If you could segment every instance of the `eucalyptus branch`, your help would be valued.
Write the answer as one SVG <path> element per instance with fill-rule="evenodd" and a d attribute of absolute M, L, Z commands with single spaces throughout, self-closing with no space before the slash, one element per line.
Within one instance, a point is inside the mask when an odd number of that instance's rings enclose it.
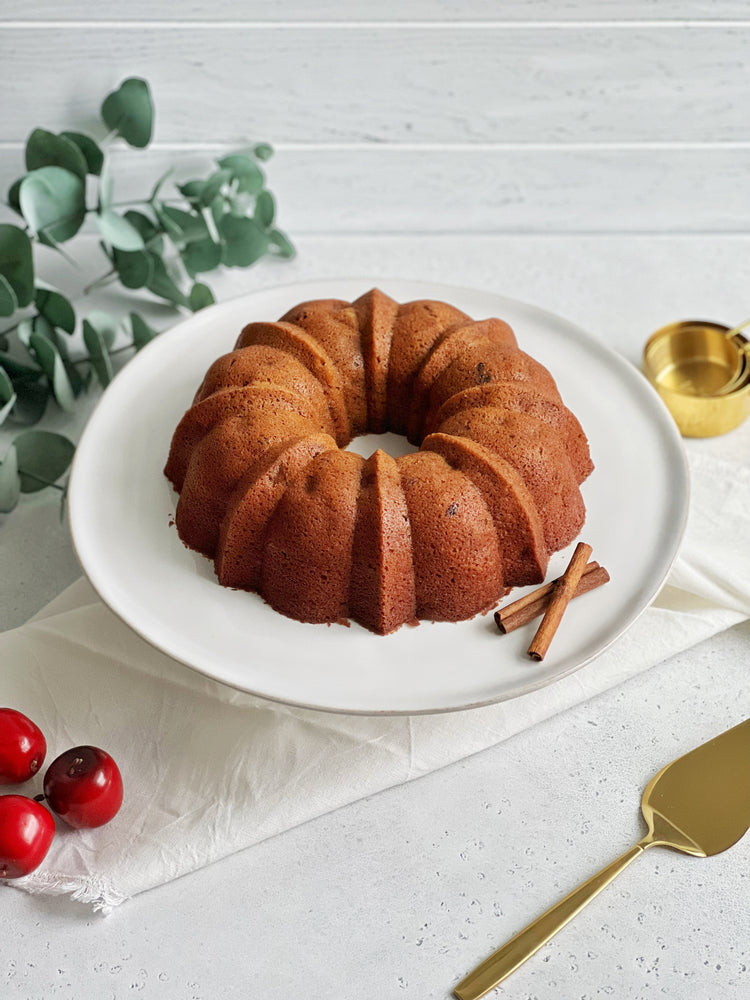
<path fill-rule="evenodd" d="M 38 127 L 31 132 L 25 148 L 26 173 L 10 186 L 5 206 L 16 215 L 13 221 L 0 223 L 0 317 L 10 317 L 11 325 L 0 333 L 2 352 L 13 338 L 30 359 L 27 365 L 16 360 L 15 353 L 0 353 L 0 422 L 35 424 L 42 416 L 50 400 L 70 412 L 95 379 L 104 388 L 114 375 L 113 358 L 142 348 L 158 333 L 135 311 L 125 323 L 99 310 L 80 318 L 66 293 L 38 281 L 33 254 L 41 244 L 52 248 L 79 270 L 80 266 L 63 245 L 78 235 L 86 219 L 93 217 L 101 238 L 101 247 L 112 267 L 84 287 L 83 296 L 116 281 L 135 295 L 152 296 L 178 309 L 198 310 L 214 303 L 213 293 L 200 277 L 221 267 L 247 267 L 268 255 L 287 260 L 295 251 L 287 236 L 275 226 L 276 202 L 267 187 L 263 165 L 273 153 L 266 143 L 217 160 L 208 176 L 180 183 L 164 197 L 161 191 L 175 170 L 174 166 L 157 179 L 148 196 L 115 203 L 108 153 L 110 144 L 118 139 L 135 149 L 145 148 L 152 138 L 154 110 L 149 87 L 144 79 L 130 78 L 104 99 L 100 115 L 108 131 L 100 140 L 78 131 L 51 132 Z M 20 493 L 51 485 L 67 470 L 74 446 L 61 435 L 31 429 L 17 436 L 0 463 L 0 513 L 13 509 Z M 72 360 L 66 345 L 68 337 L 81 333 L 86 355 Z M 93 178 L 97 188 L 95 206 L 86 205 L 87 178 Z M 132 341 L 114 349 L 118 328 L 128 326 Z"/>
<path fill-rule="evenodd" d="M 83 295 L 88 295 L 90 292 L 104 284 L 109 283 L 108 279 L 117 280 L 117 272 L 115 268 L 113 268 L 98 278 L 92 281 L 89 285 L 85 286 L 82 292 Z"/>
<path fill-rule="evenodd" d="M 18 471 L 21 476 L 24 476 L 45 487 L 51 487 L 61 492 L 65 492 L 65 488 L 57 483 L 49 480 L 19 466 Z"/>

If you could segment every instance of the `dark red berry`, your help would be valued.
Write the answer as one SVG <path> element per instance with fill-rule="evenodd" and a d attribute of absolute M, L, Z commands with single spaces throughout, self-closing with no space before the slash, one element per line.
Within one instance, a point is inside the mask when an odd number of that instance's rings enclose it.
<path fill-rule="evenodd" d="M 20 712 L 10 708 L 0 708 L 0 785 L 21 783 L 28 780 L 39 771 L 44 760 L 47 748 L 45 738 L 40 729 L 28 718 Z"/>
<path fill-rule="evenodd" d="M 24 876 L 35 870 L 42 862 L 47 854 L 53 839 L 55 827 L 54 819 L 48 810 L 35 800 L 21 795 L 9 794 L 0 796 L 0 879 L 12 879 Z"/>
<path fill-rule="evenodd" d="M 123 795 L 123 788 L 121 774 L 113 758 L 103 750 L 90 746 L 80 746 L 68 750 L 55 759 L 47 770 L 44 779 L 44 793 L 50 808 L 69 825 L 75 828 L 89 828 L 101 826 L 113 818 L 121 806 Z"/>

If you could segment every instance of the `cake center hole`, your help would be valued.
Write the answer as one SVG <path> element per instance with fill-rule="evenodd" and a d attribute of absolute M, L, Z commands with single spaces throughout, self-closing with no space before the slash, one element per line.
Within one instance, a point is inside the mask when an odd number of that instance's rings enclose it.
<path fill-rule="evenodd" d="M 368 458 L 376 451 L 380 449 L 395 458 L 418 451 L 419 449 L 408 442 L 405 436 L 389 432 L 381 434 L 366 434 L 355 438 L 347 445 L 347 449 L 360 455 L 364 458 Z"/>

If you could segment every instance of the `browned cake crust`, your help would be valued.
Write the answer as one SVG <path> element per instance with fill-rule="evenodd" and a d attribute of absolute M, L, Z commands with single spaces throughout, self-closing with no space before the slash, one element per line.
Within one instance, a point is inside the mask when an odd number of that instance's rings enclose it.
<path fill-rule="evenodd" d="M 213 559 L 220 584 L 258 592 L 277 611 L 304 622 L 355 621 L 382 635 L 418 619 L 459 621 L 492 608 L 507 588 L 541 582 L 551 553 L 569 544 L 582 528 L 585 512 L 579 486 L 593 469 L 586 438 L 575 416 L 566 408 L 547 369 L 520 350 L 510 326 L 498 319 L 475 321 L 447 303 L 428 301 L 399 304 L 376 288 L 353 303 L 330 299 L 300 303 L 275 322 L 250 323 L 241 333 L 234 350 L 213 363 L 174 434 L 165 473 L 180 495 L 175 522 L 183 543 Z M 358 434 L 389 431 L 405 434 L 421 451 L 395 459 L 379 450 L 367 460 L 343 448 Z"/>

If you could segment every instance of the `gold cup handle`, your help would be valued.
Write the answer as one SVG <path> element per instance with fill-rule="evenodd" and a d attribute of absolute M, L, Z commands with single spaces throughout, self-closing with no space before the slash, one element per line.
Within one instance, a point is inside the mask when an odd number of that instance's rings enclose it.
<path fill-rule="evenodd" d="M 576 889 L 526 927 L 486 959 L 454 988 L 454 995 L 460 1000 L 477 1000 L 500 983 L 535 953 L 561 929 L 592 899 L 603 889 L 652 843 L 649 839 L 645 838 Z"/>
<path fill-rule="evenodd" d="M 730 339 L 747 327 L 750 326 L 750 318 L 745 320 L 740 324 L 729 330 L 725 334 L 726 338 Z M 737 345 L 738 350 L 747 354 L 750 356 L 750 343 Z"/>

